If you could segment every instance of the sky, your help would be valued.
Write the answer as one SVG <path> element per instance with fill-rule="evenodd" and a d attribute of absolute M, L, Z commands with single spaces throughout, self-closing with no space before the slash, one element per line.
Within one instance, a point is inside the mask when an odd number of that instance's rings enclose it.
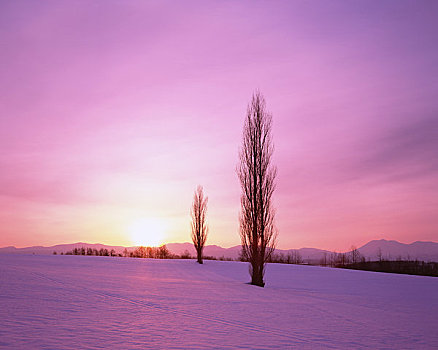
<path fill-rule="evenodd" d="M 1 1 L 0 11 L 0 246 L 25 246 L 83 242 L 130 246 L 190 241 L 190 208 L 196 185 L 202 185 L 209 199 L 208 216 L 210 231 L 207 243 L 227 247 L 239 244 L 238 222 L 240 190 L 236 169 L 246 108 L 255 90 L 260 90 L 273 117 L 274 163 L 279 168 L 274 196 L 279 249 L 311 247 L 342 251 L 382 237 L 408 243 L 419 240 L 438 241 L 438 3 L 434 1 L 186 1 L 111 1 Z"/>

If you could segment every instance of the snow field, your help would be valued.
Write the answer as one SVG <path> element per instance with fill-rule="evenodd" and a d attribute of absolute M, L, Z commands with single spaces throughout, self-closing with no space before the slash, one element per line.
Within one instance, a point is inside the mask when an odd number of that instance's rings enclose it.
<path fill-rule="evenodd" d="M 193 260 L 163 260 L 74 256 L 0 255 L 0 348 L 11 349 L 75 349 L 80 348 L 147 349 L 269 349 L 438 349 L 438 278 L 389 274 L 306 266 L 272 264 L 267 267 L 265 289 L 249 285 L 248 264 L 237 262 L 207 261 L 201 266 Z"/>

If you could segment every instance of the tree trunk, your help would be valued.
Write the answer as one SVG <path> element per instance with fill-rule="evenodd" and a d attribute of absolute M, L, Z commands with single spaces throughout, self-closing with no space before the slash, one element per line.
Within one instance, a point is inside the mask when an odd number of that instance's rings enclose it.
<path fill-rule="evenodd" d="M 202 249 L 198 249 L 197 252 L 197 261 L 199 264 L 203 264 L 202 253 Z"/>
<path fill-rule="evenodd" d="M 262 264 L 258 263 L 252 264 L 251 284 L 256 286 L 263 287 L 264 287 L 265 284 L 263 280 L 263 275 Z"/>

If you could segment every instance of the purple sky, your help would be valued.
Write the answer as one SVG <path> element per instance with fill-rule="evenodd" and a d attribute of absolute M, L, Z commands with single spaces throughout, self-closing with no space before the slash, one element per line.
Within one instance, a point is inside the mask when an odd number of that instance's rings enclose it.
<path fill-rule="evenodd" d="M 157 231 L 162 242 L 190 241 L 189 211 L 195 187 L 200 183 L 209 197 L 210 244 L 239 245 L 238 222 L 240 188 L 235 171 L 246 108 L 254 89 L 260 89 L 274 118 L 275 163 L 279 169 L 275 198 L 280 248 L 313 247 L 342 250 L 380 237 L 405 242 L 438 239 L 438 1 L 388 1 L 183 2 L 107 1 L 1 1 L 0 6 L 0 246 L 47 245 L 79 241 L 126 245 L 152 243 L 151 231 Z"/>

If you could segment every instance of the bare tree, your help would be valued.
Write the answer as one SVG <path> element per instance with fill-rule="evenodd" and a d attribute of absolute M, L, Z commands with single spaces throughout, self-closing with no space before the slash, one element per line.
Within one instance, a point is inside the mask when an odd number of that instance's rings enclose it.
<path fill-rule="evenodd" d="M 302 264 L 303 262 L 302 256 L 298 250 L 293 250 L 291 254 L 291 259 L 290 259 L 292 264 Z"/>
<path fill-rule="evenodd" d="M 328 264 L 327 256 L 327 252 L 323 252 L 323 255 L 321 259 L 320 260 L 320 265 L 325 266 L 329 265 Z"/>
<path fill-rule="evenodd" d="M 192 204 L 191 213 L 192 220 L 191 224 L 192 236 L 192 240 L 197 253 L 197 262 L 202 265 L 203 262 L 202 253 L 207 237 L 208 231 L 208 227 L 206 223 L 206 216 L 208 197 L 204 197 L 203 189 L 202 186 L 198 186 L 194 194 L 194 199 Z"/>
<path fill-rule="evenodd" d="M 277 233 L 274 223 L 275 212 L 271 200 L 275 187 L 275 181 L 277 170 L 271 163 L 273 151 L 272 134 L 272 116 L 267 111 L 264 97 L 258 91 L 253 94 L 251 102 L 248 106 L 243 132 L 243 140 L 239 155 L 240 160 L 237 171 L 242 190 L 241 198 L 240 231 L 242 250 L 242 255 L 250 264 L 251 284 L 263 287 L 263 282 L 266 262 L 270 259 L 275 248 Z"/>
<path fill-rule="evenodd" d="M 354 264 L 359 262 L 361 258 L 361 256 L 358 250 L 355 246 L 351 246 L 351 262 Z"/>
<path fill-rule="evenodd" d="M 377 257 L 379 262 L 382 262 L 383 258 L 383 256 L 381 248 L 379 247 L 377 251 Z"/>

